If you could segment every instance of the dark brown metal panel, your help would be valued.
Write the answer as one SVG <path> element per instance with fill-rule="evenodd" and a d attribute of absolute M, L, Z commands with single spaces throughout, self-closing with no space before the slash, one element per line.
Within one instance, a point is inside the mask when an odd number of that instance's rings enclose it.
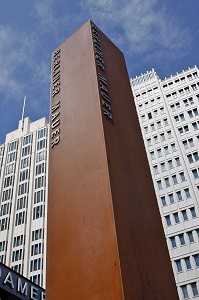
<path fill-rule="evenodd" d="M 107 87 L 110 98 L 112 114 L 112 120 L 110 120 L 103 115 L 103 121 L 111 187 L 117 234 L 121 268 L 124 290 L 125 300 L 140 299 L 155 299 L 159 300 L 178 299 L 177 291 L 171 265 L 164 234 L 157 202 L 152 181 L 140 128 L 131 90 L 127 71 L 123 55 L 113 43 L 100 31 L 102 47 L 106 69 L 103 73 L 98 69 L 107 79 Z"/>
<path fill-rule="evenodd" d="M 55 83 L 52 89 L 51 110 L 53 104 L 57 103 L 61 105 L 54 106 L 51 121 L 51 143 L 49 169 L 48 231 L 47 252 L 47 299 L 66 299 L 77 300 L 101 299 L 105 300 L 116 299 L 123 299 L 123 295 L 116 237 L 115 225 L 113 215 L 109 176 L 108 172 L 106 154 L 96 74 L 91 35 L 90 22 L 88 22 L 53 53 L 52 76 Z M 54 78 L 60 74 L 60 81 Z"/>
<path fill-rule="evenodd" d="M 155 196 L 140 130 L 130 88 L 128 76 L 122 54 L 92 23 L 88 22 L 53 53 L 52 73 L 51 122 L 51 143 L 49 169 L 48 234 L 47 249 L 47 300 L 56 299 L 106 300 L 177 299 L 177 294 Z"/>

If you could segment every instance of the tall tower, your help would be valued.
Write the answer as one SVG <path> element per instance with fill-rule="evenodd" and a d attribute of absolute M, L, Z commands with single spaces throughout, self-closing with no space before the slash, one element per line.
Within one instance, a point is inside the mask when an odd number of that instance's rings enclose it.
<path fill-rule="evenodd" d="M 199 265 L 199 157 L 198 149 L 199 145 L 199 111 L 198 107 L 199 95 L 199 71 L 196 66 L 192 68 L 160 81 L 158 76 L 154 70 L 146 73 L 131 80 L 131 84 L 143 137 L 153 180 L 163 225 L 169 250 L 171 260 L 180 299 L 199 299 L 199 273 L 198 269 Z"/>
<path fill-rule="evenodd" d="M 7 134 L 5 144 L 0 145 L 0 254 L 1 262 L 5 264 L 32 281 L 37 284 L 45 287 L 46 261 L 46 245 L 47 199 L 48 163 L 48 123 L 45 117 L 32 123 L 29 118 L 25 118 L 22 122 L 20 120 L 18 129 Z"/>
<path fill-rule="evenodd" d="M 160 299 L 165 300 L 178 298 L 156 200 L 145 151 L 135 108 L 132 104 L 132 94 L 123 54 L 90 20 L 52 53 L 51 113 L 50 128 L 49 181 L 47 262 L 47 299 L 102 300 Z"/>

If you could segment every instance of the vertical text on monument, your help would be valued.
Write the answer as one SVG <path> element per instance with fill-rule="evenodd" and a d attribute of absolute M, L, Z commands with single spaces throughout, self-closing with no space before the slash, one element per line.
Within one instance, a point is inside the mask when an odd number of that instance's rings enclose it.
<path fill-rule="evenodd" d="M 107 80 L 100 72 L 102 71 L 104 74 L 106 69 L 105 67 L 102 49 L 101 46 L 101 41 L 99 31 L 97 27 L 94 23 L 91 22 L 91 26 L 93 42 L 93 46 L 94 50 L 96 63 L 99 69 L 100 68 L 101 69 L 99 73 L 98 71 L 98 81 L 100 89 L 100 97 L 102 105 L 103 110 L 103 114 L 109 118 L 110 119 L 112 119 L 112 112 L 110 102 L 110 98 L 108 89 Z"/>
<path fill-rule="evenodd" d="M 51 131 L 52 129 L 51 136 L 51 148 L 52 148 L 59 143 L 60 139 L 60 101 L 54 102 L 54 100 L 57 100 L 57 95 L 58 97 L 61 89 L 60 72 L 60 54 L 61 50 L 59 48 L 53 55 L 52 73 L 51 84 Z"/>

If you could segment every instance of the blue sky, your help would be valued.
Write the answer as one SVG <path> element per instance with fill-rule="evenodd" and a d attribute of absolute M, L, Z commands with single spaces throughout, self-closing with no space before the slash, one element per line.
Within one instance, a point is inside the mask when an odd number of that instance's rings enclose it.
<path fill-rule="evenodd" d="M 23 99 L 26 94 L 27 98 L 25 115 L 30 117 L 32 121 L 44 116 L 49 117 L 49 101 L 51 54 L 54 49 L 89 19 L 93 21 L 124 53 L 130 78 L 154 68 L 162 79 L 194 65 L 199 66 L 199 23 L 198 18 L 199 4 L 198 0 L 90 0 L 31 0 L 1 1 L 0 20 L 0 116 L 1 120 L 0 133 L 0 143 L 4 142 L 6 133 L 16 129 L 22 113 Z"/>

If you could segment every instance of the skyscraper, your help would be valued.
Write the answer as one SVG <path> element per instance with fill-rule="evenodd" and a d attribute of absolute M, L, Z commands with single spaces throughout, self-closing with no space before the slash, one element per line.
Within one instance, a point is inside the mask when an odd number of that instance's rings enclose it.
<path fill-rule="evenodd" d="M 199 221 L 199 114 L 199 71 L 196 66 L 163 80 L 160 79 L 154 70 L 131 79 L 131 84 L 142 133 L 150 167 L 168 247 L 180 299 L 199 299 Z"/>
<path fill-rule="evenodd" d="M 6 135 L 5 144 L 0 145 L 0 254 L 1 262 L 5 264 L 29 279 L 41 286 L 45 287 L 46 262 L 46 247 L 47 197 L 48 163 L 48 121 L 44 118 L 31 122 L 30 118 L 26 118 L 20 121 L 18 129 Z"/>

